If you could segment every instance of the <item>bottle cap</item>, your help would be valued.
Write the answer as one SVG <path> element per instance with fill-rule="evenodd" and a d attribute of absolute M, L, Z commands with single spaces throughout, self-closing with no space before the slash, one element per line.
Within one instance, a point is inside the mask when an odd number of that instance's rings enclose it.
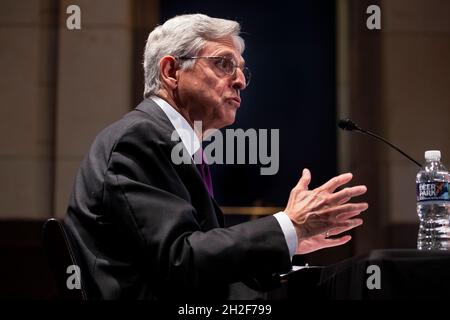
<path fill-rule="evenodd" d="M 425 152 L 425 159 L 428 160 L 434 160 L 436 161 L 441 159 L 441 152 L 438 150 L 430 150 Z"/>

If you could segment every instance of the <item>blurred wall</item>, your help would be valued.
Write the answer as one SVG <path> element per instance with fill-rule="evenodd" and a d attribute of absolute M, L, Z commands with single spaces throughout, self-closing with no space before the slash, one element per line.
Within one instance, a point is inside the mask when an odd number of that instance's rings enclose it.
<path fill-rule="evenodd" d="M 51 0 L 33 1 L 25 1 L 3 0 L 0 4 L 0 41 L 2 45 L 0 52 L 0 69 L 2 73 L 0 80 L 0 181 L 0 218 L 40 219 L 48 216 L 52 209 L 53 171 L 53 150 L 54 133 L 53 120 L 55 108 L 56 83 L 55 70 L 57 37 L 55 16 L 56 4 Z"/>
<path fill-rule="evenodd" d="M 444 163 L 450 167 L 450 142 L 448 130 L 450 118 L 450 19 L 450 2 L 435 0 L 430 1 L 412 0 L 383 1 L 346 0 L 338 2 L 338 106 L 340 118 L 351 117 L 362 127 L 377 133 L 399 146 L 422 164 L 425 150 L 440 149 L 443 153 Z M 357 182 L 367 184 L 369 189 L 367 197 L 371 206 L 365 215 L 365 225 L 355 232 L 354 253 L 362 253 L 375 248 L 397 247 L 415 247 L 418 223 L 415 205 L 415 177 L 418 167 L 390 148 L 369 137 L 340 131 L 338 148 L 341 169 L 355 172 Z M 373 3 L 381 7 L 381 30 L 368 30 L 366 26 L 367 15 L 366 8 Z"/>
<path fill-rule="evenodd" d="M 4 262 L 0 267 L 0 273 L 7 276 L 2 282 L 0 297 L 24 297 L 45 298 L 52 294 L 54 288 L 50 277 L 41 243 L 41 229 L 43 221 L 52 216 L 64 217 L 74 177 L 80 162 L 96 134 L 104 127 L 134 107 L 137 94 L 142 95 L 143 77 L 139 61 L 148 31 L 157 23 L 159 1 L 135 0 L 59 0 L 0 0 L 0 69 L 3 75 L 0 79 L 0 187 L 0 260 Z M 67 6 L 77 4 L 81 10 L 81 30 L 68 30 L 65 22 L 71 13 L 66 13 Z"/>
<path fill-rule="evenodd" d="M 450 169 L 450 26 L 450 2 L 443 0 L 419 1 L 419 0 L 383 1 L 385 19 L 382 43 L 382 88 L 383 92 L 382 111 L 386 116 L 384 131 L 392 141 L 396 141 L 423 164 L 425 150 L 439 149 L 443 154 L 443 161 Z M 388 183 L 390 213 L 390 222 L 414 222 L 418 221 L 415 211 L 415 188 L 414 181 L 418 168 L 391 151 L 386 158 L 391 165 Z"/>
<path fill-rule="evenodd" d="M 122 0 L 76 1 L 65 0 L 60 2 L 61 9 L 60 13 L 58 45 L 58 83 L 56 120 L 55 181 L 55 198 L 54 203 L 56 215 L 63 217 L 66 210 L 74 176 L 93 139 L 102 128 L 119 118 L 131 108 L 132 51 L 132 27 L 131 2 Z M 66 28 L 66 19 L 65 8 L 74 3 L 80 6 L 82 15 L 82 30 L 70 30 Z"/>

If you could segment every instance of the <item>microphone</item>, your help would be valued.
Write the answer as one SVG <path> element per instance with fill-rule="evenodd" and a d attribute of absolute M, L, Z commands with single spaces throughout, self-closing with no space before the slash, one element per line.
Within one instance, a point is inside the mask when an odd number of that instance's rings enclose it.
<path fill-rule="evenodd" d="M 415 160 L 397 147 L 383 138 L 367 130 L 365 130 L 361 128 L 355 123 L 350 119 L 341 119 L 338 123 L 338 127 L 343 130 L 352 131 L 356 131 L 373 137 L 387 144 L 394 149 L 413 162 L 421 168 L 422 166 L 419 162 Z"/>

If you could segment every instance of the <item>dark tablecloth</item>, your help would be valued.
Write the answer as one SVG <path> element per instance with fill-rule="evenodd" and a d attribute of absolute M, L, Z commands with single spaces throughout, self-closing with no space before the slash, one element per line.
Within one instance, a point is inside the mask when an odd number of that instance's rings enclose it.
<path fill-rule="evenodd" d="M 307 297 L 325 299 L 362 299 L 366 300 L 379 299 L 450 299 L 450 251 L 422 251 L 411 249 L 392 249 L 390 250 L 373 250 L 369 254 L 355 257 L 329 266 L 310 270 L 305 270 L 292 274 L 289 280 L 289 298 Z M 375 282 L 373 277 L 376 272 L 380 277 L 380 289 L 374 288 L 367 284 L 368 280 L 373 286 Z M 373 268 L 368 270 L 369 266 L 376 266 Z M 378 268 L 379 273 L 373 270 Z"/>

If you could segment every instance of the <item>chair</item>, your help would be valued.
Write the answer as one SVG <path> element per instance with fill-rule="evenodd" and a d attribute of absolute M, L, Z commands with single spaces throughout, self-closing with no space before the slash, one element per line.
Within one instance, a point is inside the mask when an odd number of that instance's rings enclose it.
<path fill-rule="evenodd" d="M 44 246 L 52 273 L 56 282 L 58 291 L 58 298 L 64 300 L 76 300 L 80 301 L 89 299 L 88 298 L 86 287 L 83 281 L 80 281 L 81 287 L 80 289 L 75 288 L 69 289 L 67 282 L 68 278 L 73 274 L 68 267 L 74 265 L 80 267 L 80 260 L 76 253 L 76 251 L 72 244 L 70 235 L 62 222 L 54 218 L 49 218 L 44 224 L 42 232 Z"/>

